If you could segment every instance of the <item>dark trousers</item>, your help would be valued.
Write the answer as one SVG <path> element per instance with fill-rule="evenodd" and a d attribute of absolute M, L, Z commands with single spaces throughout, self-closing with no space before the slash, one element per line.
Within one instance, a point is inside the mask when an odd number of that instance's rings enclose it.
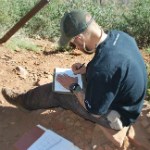
<path fill-rule="evenodd" d="M 38 87 L 29 91 L 28 92 L 21 95 L 20 96 L 21 100 L 23 100 L 23 107 L 29 110 L 44 109 L 46 109 L 54 107 L 62 107 L 62 108 L 70 110 L 82 117 L 86 119 L 99 124 L 108 128 L 110 128 L 109 124 L 104 115 L 99 118 L 96 118 L 94 117 L 79 103 L 77 97 L 72 94 L 64 94 L 56 93 L 52 91 L 52 83 L 50 83 Z"/>

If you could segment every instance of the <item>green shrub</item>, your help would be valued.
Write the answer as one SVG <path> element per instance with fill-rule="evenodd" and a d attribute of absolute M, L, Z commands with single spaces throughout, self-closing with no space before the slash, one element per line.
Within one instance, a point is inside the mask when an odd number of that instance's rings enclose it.
<path fill-rule="evenodd" d="M 17 50 L 21 50 L 19 49 L 23 50 L 34 51 L 39 51 L 40 49 L 40 47 L 36 45 L 35 44 L 35 43 L 30 40 L 30 39 L 22 37 L 15 37 L 11 38 L 6 44 L 6 47 L 12 50 L 16 51 Z"/>
<path fill-rule="evenodd" d="M 118 0 L 106 0 L 100 5 L 98 0 L 51 0 L 49 4 L 46 6 L 39 12 L 22 28 L 21 33 L 31 37 L 36 37 L 37 35 L 43 38 L 47 38 L 51 39 L 60 36 L 59 26 L 61 17 L 63 16 L 64 12 L 69 11 L 73 9 L 80 9 L 84 10 L 89 11 L 98 23 L 107 31 L 113 29 L 118 29 L 127 32 L 136 38 L 140 47 L 144 46 L 147 47 L 150 42 L 150 32 L 149 28 L 150 22 L 150 0 L 132 0 L 128 5 L 124 5 Z M 28 12 L 41 0 L 0 0 L 0 36 L 4 35 L 8 29 L 9 29 Z M 8 46 L 16 48 L 16 45 L 22 48 L 33 50 L 35 50 L 38 48 L 28 43 L 24 43 L 24 41 L 15 40 L 11 40 Z M 148 91 L 149 96 L 150 94 L 150 78 L 149 76 Z M 70 49 L 65 49 L 66 52 Z M 63 51 L 61 48 L 59 51 Z M 149 52 L 149 49 L 146 50 Z"/>
<path fill-rule="evenodd" d="M 150 8 L 149 6 L 150 0 L 132 0 L 132 4 L 130 1 L 130 5 L 124 5 L 118 0 L 113 1 L 111 0 L 106 0 L 103 6 L 95 2 L 98 0 L 53 0 L 47 5 L 39 12 L 28 22 L 26 24 L 23 28 L 26 35 L 33 37 L 39 36 L 43 38 L 47 38 L 51 39 L 52 38 L 59 37 L 60 33 L 59 28 L 60 20 L 65 11 L 69 11 L 73 9 L 77 9 L 77 8 L 89 11 L 94 17 L 99 24 L 107 31 L 113 29 L 118 29 L 127 32 L 135 37 L 139 44 L 139 46 L 145 46 L 149 45 L 150 41 L 150 32 L 149 28 L 150 20 Z M 1 36 L 11 27 L 32 8 L 36 4 L 41 0 L 0 0 L 0 34 Z"/>
<path fill-rule="evenodd" d="M 146 64 L 147 68 L 148 78 L 147 91 L 147 100 L 150 101 L 150 63 L 148 63 Z M 149 51 L 146 52 L 150 53 Z"/>
<path fill-rule="evenodd" d="M 140 46 L 148 46 L 150 43 L 150 32 L 149 28 L 150 24 L 150 0 L 136 0 L 133 6 L 129 12 L 124 15 L 125 20 L 127 21 L 127 25 L 126 30 L 135 37 L 138 42 Z"/>
<path fill-rule="evenodd" d="M 29 21 L 25 27 L 25 30 L 28 35 L 33 36 L 38 35 L 42 37 L 43 38 L 52 38 L 60 36 L 59 26 L 60 24 L 60 20 L 65 11 L 69 11 L 75 9 L 80 9 L 88 11 L 93 15 L 97 22 L 105 28 L 105 30 L 113 29 L 115 28 L 119 29 L 118 25 L 121 21 L 121 26 L 122 24 L 121 17 L 122 13 L 117 13 L 118 11 L 122 11 L 122 7 L 124 8 L 126 6 L 122 6 L 120 9 L 120 4 L 119 6 L 119 10 L 118 8 L 115 4 L 102 6 L 98 5 L 98 6 L 94 4 L 92 0 L 64 0 L 66 1 L 59 0 L 61 1 L 57 0 L 55 1 L 51 1 L 49 5 L 48 5 L 43 9 L 35 16 Z"/>
<path fill-rule="evenodd" d="M 150 101 L 150 75 L 148 79 L 147 94 L 147 100 Z"/>

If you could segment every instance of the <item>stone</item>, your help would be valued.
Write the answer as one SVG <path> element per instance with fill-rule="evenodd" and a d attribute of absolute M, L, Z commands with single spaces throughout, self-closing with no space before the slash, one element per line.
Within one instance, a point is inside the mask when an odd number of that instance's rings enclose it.
<path fill-rule="evenodd" d="M 131 146 L 130 144 L 131 144 L 129 141 L 128 137 L 126 136 L 124 140 L 124 142 L 122 148 L 124 150 L 129 150 Z"/>
<path fill-rule="evenodd" d="M 38 79 L 36 83 L 35 84 L 35 85 L 40 86 L 45 84 L 50 83 L 49 79 L 45 78 L 42 78 Z"/>
<path fill-rule="evenodd" d="M 28 72 L 25 68 L 21 66 L 17 66 L 15 72 L 16 70 L 17 75 L 18 73 L 20 77 L 24 79 L 26 79 L 28 74 Z"/>
<path fill-rule="evenodd" d="M 127 137 L 129 138 L 130 142 L 134 144 L 134 146 L 140 149 L 141 150 L 149 150 L 150 148 L 150 123 L 149 118 L 145 115 L 148 114 L 150 110 L 150 106 L 148 102 L 145 101 L 144 104 L 142 111 L 142 113 L 143 115 L 138 118 L 135 124 L 130 127 Z"/>
<path fill-rule="evenodd" d="M 2 100 L 0 100 L 0 104 L 3 104 L 5 102 Z"/>
<path fill-rule="evenodd" d="M 117 131 L 110 129 L 100 126 L 99 126 L 105 135 L 114 145 L 118 147 L 122 147 L 128 131 L 129 129 L 129 127 L 124 127 L 122 130 L 118 131 Z"/>
<path fill-rule="evenodd" d="M 137 123 L 130 127 L 130 129 L 129 129 L 127 137 L 128 137 L 130 142 L 132 143 L 141 150 L 149 150 L 150 146 L 150 141 L 149 143 L 150 136 L 149 132 L 148 134 L 145 130 L 141 130 L 143 129 L 138 121 Z"/>
<path fill-rule="evenodd" d="M 146 114 L 147 118 L 150 118 L 150 112 L 149 112 Z"/>
<path fill-rule="evenodd" d="M 106 143 L 110 142 L 106 136 L 105 136 L 103 132 L 99 126 L 99 125 L 96 124 L 93 130 L 93 133 L 89 134 L 92 135 L 92 140 L 91 144 L 93 145 L 97 145 L 98 147 L 101 146 Z"/>

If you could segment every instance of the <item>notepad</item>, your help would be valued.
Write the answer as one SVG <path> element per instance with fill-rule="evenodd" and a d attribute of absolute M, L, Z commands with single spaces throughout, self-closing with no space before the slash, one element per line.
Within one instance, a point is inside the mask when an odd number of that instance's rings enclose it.
<path fill-rule="evenodd" d="M 62 86 L 56 79 L 57 75 L 60 74 L 67 74 L 69 76 L 73 77 L 77 77 L 78 79 L 78 84 L 79 84 L 81 88 L 83 88 L 83 84 L 82 75 L 80 74 L 75 75 L 72 70 L 73 69 L 65 68 L 55 68 L 54 70 L 54 74 L 53 89 L 54 92 L 66 93 L 70 93 L 70 91 Z"/>

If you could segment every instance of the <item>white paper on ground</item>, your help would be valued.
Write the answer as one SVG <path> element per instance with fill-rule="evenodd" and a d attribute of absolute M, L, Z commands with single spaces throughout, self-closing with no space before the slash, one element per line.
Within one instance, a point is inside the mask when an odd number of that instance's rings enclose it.
<path fill-rule="evenodd" d="M 73 143 L 60 136 L 54 132 L 50 130 L 46 130 L 41 137 L 36 140 L 27 150 L 81 150 L 73 144 Z"/>

